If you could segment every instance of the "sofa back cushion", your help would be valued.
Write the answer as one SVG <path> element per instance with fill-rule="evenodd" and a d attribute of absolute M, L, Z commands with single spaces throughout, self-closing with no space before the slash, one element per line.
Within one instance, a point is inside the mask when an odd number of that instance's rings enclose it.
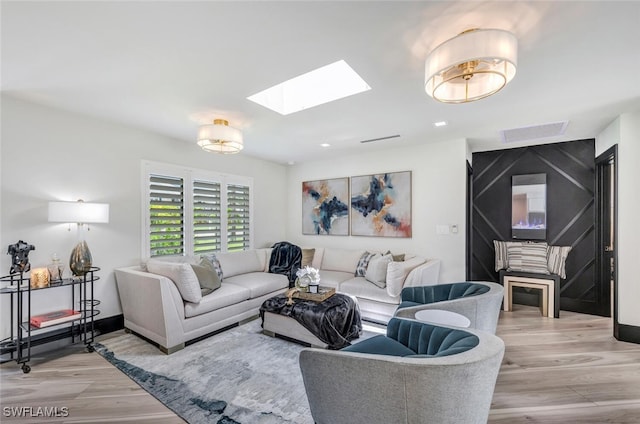
<path fill-rule="evenodd" d="M 452 283 L 427 286 L 405 287 L 401 293 L 402 302 L 400 308 L 422 304 L 429 304 L 442 301 L 454 300 L 461 298 L 480 295 L 489 291 L 490 287 L 481 283 L 465 282 Z"/>
<path fill-rule="evenodd" d="M 479 345 L 479 338 L 475 335 L 466 331 L 438 326 L 404 319 L 392 318 L 389 322 L 387 328 L 387 336 L 401 343 L 413 351 L 416 355 L 407 355 L 411 357 L 437 357 L 453 355 L 467 351 Z"/>
<path fill-rule="evenodd" d="M 365 251 L 366 250 L 337 249 L 339 248 L 325 248 L 322 260 L 321 269 L 348 272 L 354 274 L 359 260 Z"/>
<path fill-rule="evenodd" d="M 215 254 L 219 261 L 225 278 L 241 274 L 252 272 L 260 272 L 264 271 L 264 266 L 262 265 L 257 253 L 255 250 L 246 250 L 235 252 L 219 253 Z"/>

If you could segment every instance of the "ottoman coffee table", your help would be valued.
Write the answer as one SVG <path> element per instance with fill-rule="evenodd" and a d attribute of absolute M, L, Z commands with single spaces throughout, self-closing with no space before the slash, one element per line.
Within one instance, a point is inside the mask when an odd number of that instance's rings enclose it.
<path fill-rule="evenodd" d="M 271 336 L 279 336 L 308 344 L 314 347 L 337 349 L 350 345 L 350 341 L 359 337 L 362 327 L 359 308 L 356 300 L 350 296 L 344 294 L 336 293 L 324 300 L 318 301 L 296 298 L 293 305 L 286 305 L 288 298 L 283 294 L 267 299 L 260 308 L 260 313 L 264 333 Z"/>

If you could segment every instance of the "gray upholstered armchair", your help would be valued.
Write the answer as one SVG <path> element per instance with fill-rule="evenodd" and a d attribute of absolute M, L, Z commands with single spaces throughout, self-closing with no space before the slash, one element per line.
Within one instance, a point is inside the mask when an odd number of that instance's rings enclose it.
<path fill-rule="evenodd" d="M 495 334 L 504 293 L 503 287 L 499 284 L 488 282 L 458 282 L 460 283 L 442 284 L 430 286 L 406 287 L 401 291 L 401 302 L 395 313 L 396 317 L 415 319 L 416 312 L 426 309 L 439 309 L 458 313 L 468 318 L 471 322 L 470 327 Z"/>
<path fill-rule="evenodd" d="M 457 424 L 486 423 L 498 373 L 504 352 L 504 342 L 493 334 L 475 330 L 446 328 L 409 320 L 392 318 L 387 327 L 387 335 L 375 336 L 338 351 L 315 349 L 305 349 L 301 352 L 299 360 L 309 404 L 314 421 L 319 424 L 360 424 L 418 423 Z"/>

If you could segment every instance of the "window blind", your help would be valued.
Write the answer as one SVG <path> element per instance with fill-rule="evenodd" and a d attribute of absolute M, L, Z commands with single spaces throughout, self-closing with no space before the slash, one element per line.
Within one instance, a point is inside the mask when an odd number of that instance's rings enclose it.
<path fill-rule="evenodd" d="M 250 248 L 250 197 L 249 186 L 228 184 L 226 192 L 227 196 L 227 251 L 245 250 Z"/>
<path fill-rule="evenodd" d="M 220 183 L 206 181 L 194 180 L 193 185 L 193 231 L 194 253 L 199 254 L 221 251 L 221 202 Z"/>
<path fill-rule="evenodd" d="M 184 254 L 184 182 L 182 178 L 150 174 L 149 179 L 149 215 L 150 219 L 149 232 L 150 256 L 177 255 Z"/>

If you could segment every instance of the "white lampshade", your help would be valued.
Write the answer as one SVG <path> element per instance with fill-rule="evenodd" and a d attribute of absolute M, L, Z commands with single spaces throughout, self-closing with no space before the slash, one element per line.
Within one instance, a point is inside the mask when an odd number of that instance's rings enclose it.
<path fill-rule="evenodd" d="M 48 209 L 48 222 L 79 223 L 109 223 L 109 204 L 103 203 L 87 203 L 80 200 L 76 202 L 49 202 Z"/>
<path fill-rule="evenodd" d="M 233 154 L 238 152 L 243 149 L 243 137 L 241 131 L 228 125 L 228 121 L 220 119 L 216 119 L 213 124 L 202 125 L 199 129 L 197 142 L 200 147 L 206 151 L 214 152 L 224 154 Z"/>
<path fill-rule="evenodd" d="M 473 101 L 492 95 L 504 87 L 516 74 L 518 41 L 512 33 L 497 29 L 478 29 L 465 32 L 443 43 L 434 49 L 426 59 L 425 64 L 425 92 L 436 100 L 447 103 L 461 103 Z"/>

